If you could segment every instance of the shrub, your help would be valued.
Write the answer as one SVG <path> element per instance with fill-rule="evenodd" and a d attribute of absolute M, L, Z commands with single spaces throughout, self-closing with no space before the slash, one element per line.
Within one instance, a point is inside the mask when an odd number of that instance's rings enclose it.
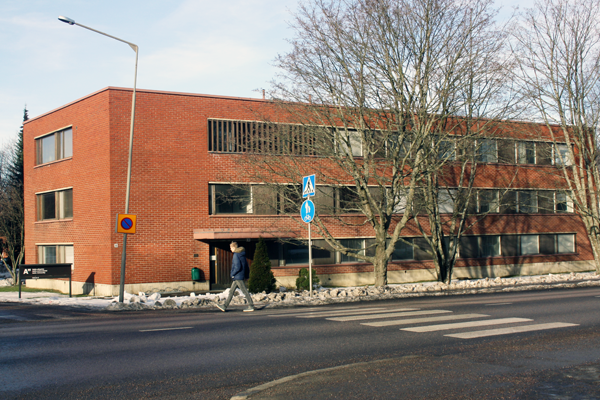
<path fill-rule="evenodd" d="M 296 286 L 297 290 L 309 290 L 309 271 L 306 267 L 299 270 L 299 276 L 296 280 Z M 312 274 L 312 279 L 313 287 L 320 284 L 320 280 L 317 275 L 315 269 L 313 269 Z"/>
<path fill-rule="evenodd" d="M 271 263 L 268 256 L 266 244 L 262 238 L 260 238 L 255 250 L 254 258 L 251 265 L 250 270 L 248 288 L 251 293 L 259 293 L 263 291 L 268 293 L 275 290 L 275 279 L 271 270 Z"/>

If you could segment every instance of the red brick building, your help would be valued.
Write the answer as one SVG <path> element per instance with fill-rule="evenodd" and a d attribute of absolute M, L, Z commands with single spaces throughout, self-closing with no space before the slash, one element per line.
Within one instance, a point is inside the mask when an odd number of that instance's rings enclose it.
<path fill-rule="evenodd" d="M 128 292 L 163 290 L 206 290 L 228 284 L 229 240 L 243 242 L 251 259 L 259 235 L 267 239 L 274 273 L 280 285 L 293 286 L 299 268 L 306 265 L 305 247 L 278 243 L 274 240 L 288 225 L 285 217 L 267 212 L 252 202 L 252 197 L 230 205 L 217 204 L 219 193 L 239 183 L 235 156 L 216 145 L 216 134 L 232 124 L 241 125 L 273 112 L 270 101 L 219 96 L 139 90 L 137 96 L 130 206 L 129 213 L 137 215 L 137 233 L 128 237 L 127 252 L 126 288 Z M 27 263 L 73 262 L 73 292 L 115 296 L 119 289 L 122 236 L 115 231 L 116 214 L 124 212 L 131 101 L 131 89 L 109 87 L 27 121 L 24 127 L 25 196 L 25 246 Z M 508 175 L 517 177 L 512 182 L 514 200 L 512 209 L 494 209 L 465 236 L 454 275 L 460 278 L 593 270 L 591 249 L 583 225 L 548 173 L 557 159 L 543 154 L 547 141 L 511 137 L 493 142 L 493 152 L 476 184 L 481 189 L 476 207 L 489 207 L 487 198 L 497 196 Z M 372 266 L 332 251 L 322 251 L 315 255 L 314 265 L 324 285 L 372 284 Z M 389 265 L 389 283 L 434 279 L 433 266 L 424 254 L 412 248 L 399 250 Z M 337 230 L 343 240 L 367 241 L 374 236 L 369 230 Z M 27 285 L 68 290 L 65 281 L 40 280 Z M 201 270 L 201 280 L 193 282 L 191 278 L 192 267 Z M 409 227 L 403 235 L 418 237 L 417 231 Z M 496 157 L 502 152 L 505 156 L 501 164 Z M 306 236 L 305 230 L 295 232 L 301 238 Z"/>

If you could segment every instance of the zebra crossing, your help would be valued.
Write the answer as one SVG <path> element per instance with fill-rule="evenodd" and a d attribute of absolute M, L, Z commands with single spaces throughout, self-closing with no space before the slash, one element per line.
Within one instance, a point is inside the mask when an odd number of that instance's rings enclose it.
<path fill-rule="evenodd" d="M 391 309 L 380 307 L 354 307 L 342 309 L 312 309 L 304 311 L 289 313 L 271 314 L 272 317 L 318 318 L 334 322 L 357 322 L 361 325 L 372 327 L 383 327 L 398 326 L 401 332 L 421 333 L 453 331 L 443 336 L 460 339 L 470 339 L 544 330 L 578 326 L 579 324 L 568 323 L 564 322 L 536 323 L 533 319 L 517 317 L 495 318 L 488 314 L 471 313 L 457 314 L 450 310 L 438 309 L 423 310 L 416 308 L 395 308 Z M 485 327 L 490 329 L 478 330 Z"/>

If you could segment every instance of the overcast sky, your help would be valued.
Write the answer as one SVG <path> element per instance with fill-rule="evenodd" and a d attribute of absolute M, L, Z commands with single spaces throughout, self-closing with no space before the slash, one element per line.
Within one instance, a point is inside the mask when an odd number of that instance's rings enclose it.
<path fill-rule="evenodd" d="M 85 29 L 58 21 L 58 15 L 64 15 L 79 23 L 139 45 L 138 88 L 244 97 L 261 97 L 260 89 L 267 88 L 276 71 L 272 64 L 276 54 L 288 52 L 289 46 L 285 39 L 293 36 L 288 24 L 299 0 L 16 0 L 0 0 L 0 145 L 15 138 L 22 122 L 23 108 L 27 106 L 30 118 L 42 114 L 107 86 L 132 87 L 133 81 L 135 54 L 129 46 Z M 504 15 L 510 13 L 512 5 L 527 6 L 532 0 L 497 0 L 497 5 L 503 5 Z"/>

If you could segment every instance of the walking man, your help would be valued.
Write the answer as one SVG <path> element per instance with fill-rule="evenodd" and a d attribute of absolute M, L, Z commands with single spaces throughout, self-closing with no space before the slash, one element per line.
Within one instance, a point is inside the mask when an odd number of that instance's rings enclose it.
<path fill-rule="evenodd" d="M 252 299 L 244 283 L 247 271 L 249 272 L 249 267 L 245 255 L 245 251 L 244 247 L 238 247 L 237 242 L 231 242 L 230 247 L 233 254 L 231 272 L 231 276 L 233 280 L 227 300 L 223 306 L 216 304 L 216 305 L 221 311 L 225 312 L 238 287 L 246 297 L 248 304 L 248 308 L 243 310 L 245 312 L 251 312 L 255 310 Z"/>

